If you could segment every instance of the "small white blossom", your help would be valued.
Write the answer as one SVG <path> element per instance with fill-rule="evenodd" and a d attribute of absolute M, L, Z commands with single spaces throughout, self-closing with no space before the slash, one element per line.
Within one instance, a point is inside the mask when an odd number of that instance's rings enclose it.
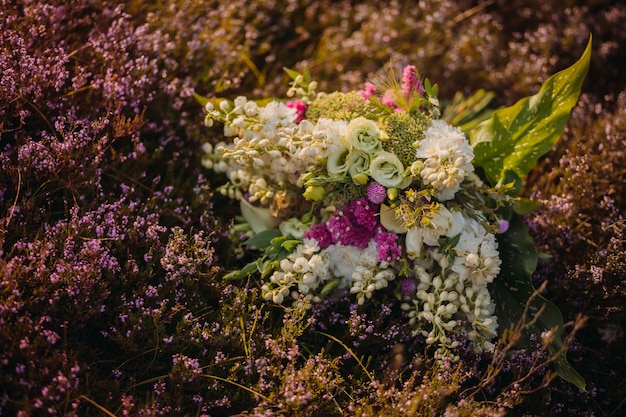
<path fill-rule="evenodd" d="M 462 131 L 449 125 L 444 120 L 433 120 L 431 126 L 424 132 L 425 136 L 420 142 L 416 153 L 416 157 L 424 160 L 420 175 L 424 183 L 431 186 L 438 191 L 437 198 L 441 201 L 450 200 L 460 188 L 461 183 L 474 169 L 472 162 L 474 157 L 473 150 Z"/>
<path fill-rule="evenodd" d="M 497 248 L 497 242 L 494 235 L 486 231 L 482 225 L 473 219 L 468 219 L 467 222 L 468 227 L 461 233 L 459 240 L 455 248 L 457 255 L 451 267 L 453 271 L 457 272 L 462 280 L 468 279 L 478 285 L 485 285 L 491 282 L 499 274 L 501 262 Z"/>

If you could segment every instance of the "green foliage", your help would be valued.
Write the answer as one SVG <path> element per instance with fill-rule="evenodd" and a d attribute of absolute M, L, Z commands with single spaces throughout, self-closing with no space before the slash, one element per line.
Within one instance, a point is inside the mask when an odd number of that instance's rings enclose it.
<path fill-rule="evenodd" d="M 474 164 L 483 168 L 488 179 L 498 187 L 513 180 L 516 192 L 521 191 L 522 181 L 540 157 L 550 150 L 562 134 L 572 108 L 576 105 L 591 59 L 591 38 L 581 58 L 574 65 L 554 75 L 547 80 L 536 95 L 522 99 L 512 106 L 495 111 L 489 120 L 483 122 L 469 132 L 470 141 L 474 148 L 475 155 Z"/>
<path fill-rule="evenodd" d="M 529 233 L 527 228 L 517 216 L 511 223 L 508 232 L 502 235 L 499 240 L 499 246 L 502 259 L 506 260 L 502 265 L 500 274 L 491 287 L 496 307 L 496 312 L 501 328 L 507 329 L 521 319 L 530 323 L 526 330 L 525 339 L 527 344 L 530 339 L 529 335 L 534 334 L 541 338 L 542 333 L 553 331 L 554 336 L 549 348 L 551 353 L 560 352 L 559 357 L 555 363 L 556 370 L 561 377 L 582 389 L 586 387 L 583 379 L 567 361 L 563 347 L 562 335 L 563 321 L 562 315 L 557 306 L 537 293 L 531 281 L 532 275 L 537 266 L 538 258 L 533 240 Z"/>
<path fill-rule="evenodd" d="M 541 156 L 552 148 L 562 134 L 572 109 L 577 102 L 591 59 L 591 37 L 582 57 L 571 67 L 554 75 L 547 80 L 536 95 L 522 99 L 512 106 L 494 111 L 489 119 L 469 130 L 469 137 L 475 152 L 474 165 L 483 168 L 486 176 L 495 187 L 506 189 L 512 186 L 508 192 L 515 195 L 520 192 L 523 180 Z M 505 328 L 520 319 L 528 308 L 534 317 L 528 333 L 540 334 L 555 329 L 555 336 L 550 348 L 552 352 L 559 352 L 562 348 L 561 330 L 563 326 L 562 315 L 556 306 L 539 295 L 534 295 L 536 291 L 531 282 L 532 275 L 537 266 L 538 259 L 533 240 L 519 218 L 515 217 L 512 221 L 509 231 L 500 238 L 500 253 L 504 260 L 501 273 L 492 286 L 496 302 L 497 314 Z M 583 390 L 585 386 L 583 378 L 568 364 L 563 350 L 555 364 L 560 376 Z M 532 304 L 525 306 L 530 298 Z M 530 205 L 521 205 L 522 210 Z"/>

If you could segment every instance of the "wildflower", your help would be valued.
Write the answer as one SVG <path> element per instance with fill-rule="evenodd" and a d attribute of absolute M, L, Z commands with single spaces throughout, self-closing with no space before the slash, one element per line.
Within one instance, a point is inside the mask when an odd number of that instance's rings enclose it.
<path fill-rule="evenodd" d="M 294 109 L 296 112 L 296 116 L 295 123 L 299 123 L 304 120 L 307 107 L 307 106 L 303 101 L 298 99 L 294 99 L 294 100 L 289 101 L 286 103 L 286 107 Z"/>

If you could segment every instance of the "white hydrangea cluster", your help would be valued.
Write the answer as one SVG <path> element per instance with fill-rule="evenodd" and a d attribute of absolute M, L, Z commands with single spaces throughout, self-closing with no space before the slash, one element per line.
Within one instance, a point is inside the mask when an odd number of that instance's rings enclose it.
<path fill-rule="evenodd" d="M 414 165 L 412 171 L 414 175 L 419 174 L 424 184 L 432 187 L 438 191 L 437 198 L 441 201 L 451 200 L 460 188 L 461 183 L 474 171 L 472 161 L 474 157 L 473 150 L 463 132 L 459 129 L 449 125 L 443 120 L 432 120 L 430 127 L 425 130 L 424 139 L 420 141 L 416 153 L 418 160 Z"/>
<path fill-rule="evenodd" d="M 205 107 L 206 111 L 205 124 L 210 125 L 216 120 L 224 123 L 224 135 L 234 137 L 231 143 L 220 143 L 213 149 L 209 146 L 205 147 L 205 151 L 212 151 L 212 155 L 205 159 L 205 166 L 211 166 L 215 171 L 226 173 L 231 186 L 230 190 L 225 190 L 233 198 L 242 199 L 242 191 L 249 194 L 249 201 L 258 202 L 262 205 L 270 201 L 274 194 L 274 187 L 290 184 L 301 186 L 301 178 L 304 173 L 321 163 L 345 135 L 346 122 L 321 119 L 314 124 L 306 120 L 296 124 L 297 112 L 282 102 L 272 101 L 262 107 L 244 97 L 237 97 L 232 104 L 224 99 L 216 109 L 210 102 Z"/>

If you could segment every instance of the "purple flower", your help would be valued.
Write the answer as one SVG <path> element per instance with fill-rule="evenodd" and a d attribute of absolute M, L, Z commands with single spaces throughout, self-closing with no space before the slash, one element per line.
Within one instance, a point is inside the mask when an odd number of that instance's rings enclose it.
<path fill-rule="evenodd" d="M 411 278 L 406 278 L 402 281 L 401 286 L 401 290 L 402 294 L 406 295 L 410 295 L 415 294 L 417 287 L 417 283 L 415 279 Z"/>
<path fill-rule="evenodd" d="M 346 216 L 342 210 L 338 210 L 330 216 L 327 222 L 327 227 L 331 235 L 332 243 L 340 243 L 344 245 L 350 245 L 352 242 L 352 238 L 355 228 L 350 219 Z"/>
<path fill-rule="evenodd" d="M 376 182 L 373 182 L 368 185 L 367 192 L 367 197 L 369 201 L 375 204 L 380 204 L 384 202 L 387 196 L 386 188 L 382 185 Z"/>
<path fill-rule="evenodd" d="M 311 238 L 317 241 L 318 244 L 321 249 L 325 249 L 333 243 L 331 233 L 326 225 L 327 224 L 313 224 L 310 230 L 302 236 L 306 239 Z"/>
<path fill-rule="evenodd" d="M 397 244 L 398 237 L 396 233 L 391 231 L 387 231 L 381 228 L 380 227 L 374 239 L 377 245 L 378 254 L 377 259 L 381 262 L 395 262 L 402 254 L 402 248 Z"/>
<path fill-rule="evenodd" d="M 355 222 L 369 231 L 373 231 L 378 224 L 378 217 L 379 211 L 377 206 L 364 198 L 360 198 L 344 206 L 344 212 L 347 212 L 348 216 L 354 217 Z"/>

